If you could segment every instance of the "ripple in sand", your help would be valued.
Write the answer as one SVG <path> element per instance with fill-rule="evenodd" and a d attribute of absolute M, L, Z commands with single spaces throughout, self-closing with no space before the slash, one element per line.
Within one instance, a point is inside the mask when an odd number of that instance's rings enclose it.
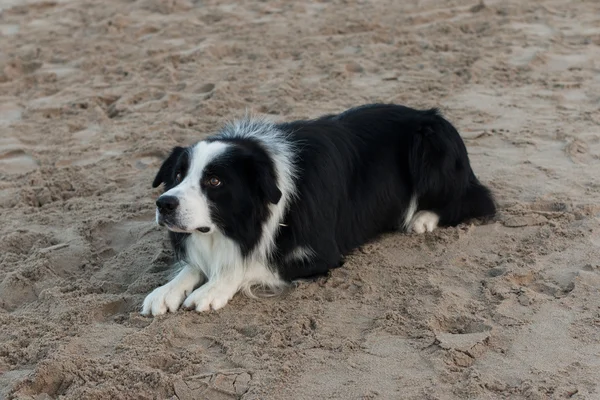
<path fill-rule="evenodd" d="M 73 138 L 79 140 L 80 143 L 85 144 L 89 143 L 101 130 L 100 126 L 96 125 L 91 125 L 84 129 L 73 133 Z"/>
<path fill-rule="evenodd" d="M 22 115 L 22 109 L 15 104 L 7 103 L 9 104 L 0 104 L 0 127 L 8 126 L 12 123 L 21 119 Z"/>
<path fill-rule="evenodd" d="M 39 74 L 55 74 L 58 79 L 60 79 L 73 74 L 78 71 L 78 69 L 58 64 L 45 64 L 36 72 Z"/>
<path fill-rule="evenodd" d="M 1 24 L 0 27 L 0 36 L 12 36 L 16 35 L 19 31 L 21 27 L 17 24 Z"/>
<path fill-rule="evenodd" d="M 37 168 L 38 166 L 37 161 L 27 154 L 24 147 L 20 141 L 14 138 L 6 138 L 4 139 L 0 139 L 0 173 L 15 174 L 28 172 Z"/>

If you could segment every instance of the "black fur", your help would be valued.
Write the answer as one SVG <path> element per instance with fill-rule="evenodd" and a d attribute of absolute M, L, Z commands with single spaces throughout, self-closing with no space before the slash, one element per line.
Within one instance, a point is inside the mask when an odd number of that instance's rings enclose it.
<path fill-rule="evenodd" d="M 186 152 L 185 148 L 177 146 L 173 148 L 170 154 L 161 166 L 152 184 L 153 189 L 157 187 L 162 183 L 165 183 L 165 190 L 167 190 L 174 186 L 175 181 L 175 177 L 180 170 L 187 170 L 186 160 L 182 160 L 182 156 L 185 156 Z"/>
<path fill-rule="evenodd" d="M 205 170 L 208 176 L 215 175 L 225 182 L 223 187 L 205 191 L 212 206 L 211 217 L 224 234 L 239 244 L 242 256 L 247 257 L 257 244 L 261 236 L 264 222 L 270 214 L 268 204 L 277 204 L 281 197 L 281 192 L 276 186 L 274 166 L 266 151 L 253 141 L 246 141 L 237 143 L 223 155 L 207 166 Z"/>
<path fill-rule="evenodd" d="M 318 119 L 279 124 L 274 127 L 285 133 L 285 139 L 297 149 L 292 156 L 296 166 L 295 193 L 288 205 L 282 225 L 274 237 L 275 248 L 268 256 L 270 266 L 286 281 L 322 274 L 343 264 L 343 257 L 357 247 L 385 232 L 401 228 L 413 194 L 418 198 L 418 210 L 432 211 L 440 215 L 440 226 L 454 226 L 468 219 L 494 215 L 496 208 L 490 191 L 478 181 L 471 168 L 465 146 L 457 130 L 435 110 L 416 110 L 403 106 L 384 104 L 374 104 L 352 109 L 337 115 L 328 115 Z M 278 204 L 282 194 L 276 183 L 277 170 L 268 146 L 264 146 L 259 137 L 217 135 L 209 140 L 228 141 L 233 147 L 207 168 L 229 182 L 222 191 L 211 191 L 208 195 L 211 202 L 213 219 L 225 235 L 238 243 L 244 257 L 249 256 L 256 247 L 262 233 L 263 224 L 270 215 L 269 204 Z M 167 187 L 172 186 L 179 165 L 185 165 L 184 149 L 176 148 L 158 172 L 153 187 L 165 182 Z M 171 239 L 178 255 L 184 254 L 185 234 L 171 233 Z M 304 259 L 291 259 L 290 254 L 299 248 L 311 249 L 311 256 Z"/>
<path fill-rule="evenodd" d="M 369 105 L 312 121 L 301 121 L 280 125 L 280 129 L 293 133 L 290 139 L 304 144 L 297 158 L 302 174 L 297 184 L 298 200 L 292 203 L 284 222 L 288 227 L 280 230 L 277 240 L 277 263 L 284 278 L 290 280 L 322 273 L 339 265 L 344 255 L 380 234 L 397 228 L 409 205 L 412 194 L 418 193 L 418 210 L 434 211 L 440 215 L 440 226 L 455 225 L 467 219 L 495 214 L 495 206 L 489 191 L 479 183 L 471 169 L 466 149 L 456 129 L 435 110 L 420 111 L 397 105 Z M 311 247 L 317 255 L 308 262 L 300 261 L 289 263 L 283 262 L 285 255 L 298 246 Z"/>

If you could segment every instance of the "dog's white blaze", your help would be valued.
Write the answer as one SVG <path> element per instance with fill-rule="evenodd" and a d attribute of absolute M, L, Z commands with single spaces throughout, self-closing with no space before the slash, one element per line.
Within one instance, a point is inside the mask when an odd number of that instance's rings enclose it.
<path fill-rule="evenodd" d="M 413 194 L 411 198 L 410 202 L 405 214 L 404 220 L 402 225 L 405 230 L 409 229 L 414 216 L 417 210 L 418 205 L 417 196 L 416 194 Z"/>
<path fill-rule="evenodd" d="M 179 200 L 179 205 L 177 212 L 176 219 L 183 231 L 193 231 L 200 227 L 208 227 L 214 230 L 215 226 L 210 216 L 210 209 L 207 197 L 201 189 L 200 184 L 205 167 L 212 161 L 227 150 L 228 144 L 221 142 L 211 142 L 201 141 L 194 146 L 191 150 L 189 164 L 189 168 L 185 177 L 180 184 L 163 194 L 163 196 L 176 196 Z"/>

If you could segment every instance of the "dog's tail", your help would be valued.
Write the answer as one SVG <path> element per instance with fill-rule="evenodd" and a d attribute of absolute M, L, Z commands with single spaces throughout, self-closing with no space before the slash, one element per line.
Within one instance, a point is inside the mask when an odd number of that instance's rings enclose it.
<path fill-rule="evenodd" d="M 460 204 L 460 213 L 464 219 L 490 217 L 496 213 L 496 206 L 494 198 L 490 190 L 485 186 L 480 183 L 473 173 L 472 175 L 469 184 Z"/>
<path fill-rule="evenodd" d="M 417 132 L 414 137 L 409 158 L 410 170 L 420 207 L 438 212 L 440 216 L 440 225 L 455 225 L 467 219 L 486 217 L 494 215 L 496 211 L 495 201 L 490 190 L 479 182 L 471 168 L 466 147 L 456 128 L 435 109 L 424 111 Z"/>

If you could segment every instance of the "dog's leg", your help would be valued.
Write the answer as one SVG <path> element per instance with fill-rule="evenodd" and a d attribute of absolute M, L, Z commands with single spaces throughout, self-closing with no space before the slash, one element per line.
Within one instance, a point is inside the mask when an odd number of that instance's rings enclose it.
<path fill-rule="evenodd" d="M 328 253 L 315 254 L 315 256 L 309 260 L 296 260 L 286 263 L 285 270 L 293 272 L 286 277 L 291 281 L 314 280 L 324 277 L 329 276 L 331 270 L 341 268 L 345 262 L 345 258 L 336 252 L 330 252 Z"/>
<path fill-rule="evenodd" d="M 197 289 L 187 296 L 183 304 L 184 309 L 194 310 L 198 312 L 204 312 L 212 310 L 217 310 L 224 307 L 233 296 L 238 292 L 244 281 L 244 276 L 243 272 L 239 273 L 230 273 L 220 274 L 212 278 L 202 286 Z"/>
<path fill-rule="evenodd" d="M 145 299 L 142 308 L 142 314 L 155 316 L 165 314 L 167 311 L 174 312 L 178 309 L 184 300 L 203 279 L 203 275 L 200 270 L 186 265 L 173 279 L 166 284 L 157 288 L 148 295 Z"/>
<path fill-rule="evenodd" d="M 422 210 L 415 213 L 409 225 L 409 229 L 416 233 L 421 234 L 427 232 L 432 232 L 438 225 L 440 217 L 435 212 Z"/>

